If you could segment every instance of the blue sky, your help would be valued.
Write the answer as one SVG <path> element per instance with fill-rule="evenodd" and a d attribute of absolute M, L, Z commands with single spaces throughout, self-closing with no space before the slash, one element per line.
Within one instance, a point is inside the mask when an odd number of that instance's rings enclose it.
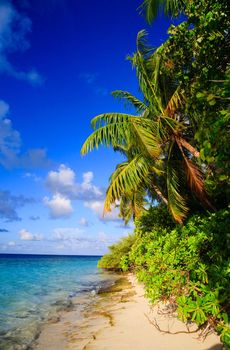
<path fill-rule="evenodd" d="M 126 90 L 138 95 L 138 87 L 135 73 L 125 57 L 134 52 L 137 32 L 142 29 L 147 29 L 152 45 L 159 46 L 167 37 L 167 29 L 170 23 L 169 19 L 159 17 L 151 27 L 147 25 L 143 17 L 137 12 L 142 0 L 102 0 L 94 1 L 72 0 L 32 0 L 4 1 L 0 0 L 0 204 L 0 253 L 75 254 L 102 254 L 107 250 L 107 246 L 132 231 L 132 226 L 124 227 L 122 222 L 117 216 L 116 210 L 104 218 L 102 216 L 103 200 L 109 177 L 121 157 L 111 150 L 102 148 L 84 157 L 80 157 L 80 150 L 84 141 L 91 132 L 90 125 L 91 118 L 104 112 L 124 111 L 124 107 L 110 95 L 111 91 L 118 89 Z"/>

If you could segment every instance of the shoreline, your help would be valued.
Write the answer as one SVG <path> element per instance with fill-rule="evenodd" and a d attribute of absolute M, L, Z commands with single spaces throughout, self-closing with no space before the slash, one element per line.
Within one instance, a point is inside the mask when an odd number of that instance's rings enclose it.
<path fill-rule="evenodd" d="M 81 308 L 71 310 L 62 314 L 57 322 L 46 324 L 36 342 L 34 350 L 63 350 L 67 349 L 80 350 L 115 350 L 119 349 L 124 350 L 151 350 L 165 350 L 169 349 L 182 350 L 221 350 L 222 348 L 219 338 L 215 333 L 211 334 L 203 341 L 198 339 L 198 333 L 185 334 L 189 331 L 184 324 L 172 315 L 165 315 L 166 305 L 160 304 L 154 307 L 151 307 L 144 295 L 144 290 L 142 285 L 138 284 L 134 275 L 130 274 L 127 276 L 118 276 L 114 284 L 100 289 L 97 295 L 93 296 L 91 302 L 87 304 L 86 301 L 77 299 L 78 304 Z M 156 323 L 159 327 L 167 332 L 180 332 L 177 334 L 169 334 L 160 332 L 152 323 Z M 194 327 L 190 327 L 190 331 L 194 331 Z"/>

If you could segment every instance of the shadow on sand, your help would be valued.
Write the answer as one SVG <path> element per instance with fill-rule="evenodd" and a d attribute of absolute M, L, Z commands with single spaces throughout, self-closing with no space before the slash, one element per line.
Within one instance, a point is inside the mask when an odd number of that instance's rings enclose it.
<path fill-rule="evenodd" d="M 223 345 L 221 344 L 217 344 L 211 347 L 206 349 L 207 350 L 223 350 Z"/>

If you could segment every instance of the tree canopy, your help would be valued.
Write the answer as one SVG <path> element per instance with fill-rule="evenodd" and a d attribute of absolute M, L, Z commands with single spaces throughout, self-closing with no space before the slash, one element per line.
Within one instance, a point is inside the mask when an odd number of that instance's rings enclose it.
<path fill-rule="evenodd" d="M 137 194 L 140 188 L 138 210 L 132 205 L 134 216 L 139 214 L 144 206 L 140 201 L 146 197 L 165 203 L 175 220 L 181 223 L 192 209 L 198 208 L 213 209 L 226 206 L 229 198 L 229 145 L 227 132 L 229 125 L 229 15 L 229 6 L 227 1 L 218 2 L 214 1 L 159 1 L 145 1 L 142 6 L 146 13 L 146 18 L 152 21 L 159 8 L 164 7 L 167 13 L 175 16 L 182 11 L 187 17 L 176 27 L 172 25 L 169 29 L 169 39 L 155 50 L 147 43 L 147 33 L 143 30 L 137 34 L 137 50 L 129 59 L 135 68 L 142 97 L 142 101 L 127 91 L 115 91 L 112 95 L 131 104 L 136 109 L 136 114 L 114 113 L 99 115 L 92 120 L 93 132 L 82 147 L 82 155 L 102 144 L 112 147 L 126 156 L 126 161 L 119 165 L 111 177 L 105 203 L 105 212 L 110 210 L 110 205 L 129 198 L 131 202 L 130 194 Z M 123 209 L 121 216 L 125 217 Z"/>

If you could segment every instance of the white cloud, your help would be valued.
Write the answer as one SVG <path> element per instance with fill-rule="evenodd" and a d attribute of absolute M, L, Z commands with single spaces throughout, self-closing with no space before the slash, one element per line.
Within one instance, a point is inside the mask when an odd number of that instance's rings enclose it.
<path fill-rule="evenodd" d="M 19 231 L 20 238 L 21 240 L 30 241 L 39 241 L 43 239 L 42 235 L 34 234 L 31 233 L 27 230 L 25 229 L 23 229 Z"/>
<path fill-rule="evenodd" d="M 46 206 L 50 209 L 50 217 L 54 219 L 63 218 L 67 218 L 71 216 L 73 212 L 73 210 L 70 199 L 66 197 L 59 193 L 58 193 L 54 195 L 53 195 L 52 199 L 50 199 L 47 197 L 44 198 L 43 201 Z"/>
<path fill-rule="evenodd" d="M 118 240 L 114 235 L 108 235 L 103 232 L 99 232 L 98 234 L 90 234 L 86 233 L 82 230 L 77 227 L 60 227 L 62 228 L 57 228 L 53 230 L 52 240 L 56 242 L 56 249 L 60 250 L 64 250 L 70 252 L 70 251 L 77 252 L 75 251 L 81 252 L 85 251 L 90 252 L 99 252 L 103 251 L 111 244 Z"/>
<path fill-rule="evenodd" d="M 119 217 L 119 208 L 112 207 L 112 208 L 111 212 L 109 212 L 103 215 L 104 203 L 104 201 L 99 201 L 95 200 L 97 201 L 86 201 L 84 202 L 84 206 L 92 210 L 97 216 L 101 221 L 121 221 L 121 219 Z"/>
<path fill-rule="evenodd" d="M 83 239 L 87 238 L 83 235 L 82 237 L 82 233 L 83 231 L 76 227 L 63 227 L 61 228 L 57 228 L 53 230 L 53 236 L 54 240 L 63 240 L 61 241 L 70 240 Z"/>
<path fill-rule="evenodd" d="M 72 204 L 72 200 L 82 200 L 86 202 L 85 207 L 97 206 L 97 203 L 100 203 L 100 209 L 103 205 L 101 200 L 104 196 L 104 190 L 94 185 L 93 182 L 94 175 L 92 171 L 85 172 L 82 176 L 82 182 L 78 183 L 76 180 L 76 174 L 73 169 L 61 163 L 57 171 L 52 170 L 48 174 L 45 182 L 47 187 L 54 196 L 50 199 L 47 197 L 44 198 L 44 204 L 50 208 L 51 212 L 51 218 L 63 217 L 67 217 L 71 215 L 73 211 Z M 84 226 L 88 226 L 88 221 L 84 218 L 82 218 L 79 223 L 80 225 Z M 112 219 L 114 213 L 109 214 L 106 220 Z M 92 208 L 94 211 L 98 208 Z M 98 211 L 99 214 L 99 208 Z"/>
<path fill-rule="evenodd" d="M 73 170 L 67 167 L 63 164 L 61 164 L 58 170 L 59 171 L 50 171 L 48 174 L 46 182 L 47 187 L 53 192 L 63 192 L 67 190 L 71 191 L 75 185 L 75 174 Z"/>
<path fill-rule="evenodd" d="M 53 230 L 53 237 L 54 241 L 57 241 L 59 249 L 68 249 L 68 251 L 73 251 L 77 250 L 81 251 L 85 249 L 95 249 L 95 248 L 98 244 L 98 243 L 94 236 L 84 233 L 83 231 L 76 227 L 63 227 L 61 228 L 57 228 Z"/>
<path fill-rule="evenodd" d="M 17 245 L 16 244 L 15 241 L 9 241 L 8 244 L 9 247 L 13 247 Z"/>
<path fill-rule="evenodd" d="M 83 173 L 83 185 L 82 183 L 83 188 L 88 188 L 90 186 L 93 179 L 93 172 L 89 171 L 90 172 Z"/>
<path fill-rule="evenodd" d="M 54 194 L 59 193 L 71 199 L 87 200 L 94 199 L 101 199 L 104 195 L 104 191 L 92 183 L 94 174 L 91 171 L 83 173 L 83 180 L 80 184 L 76 182 L 76 175 L 74 171 L 69 167 L 61 163 L 57 171 L 49 171 L 46 181 L 47 188 Z"/>
<path fill-rule="evenodd" d="M 31 22 L 29 18 L 23 15 L 18 12 L 10 1 L 1 1 L 0 4 L 0 73 L 4 73 L 14 77 L 14 78 L 27 81 L 32 84 L 41 84 L 43 80 L 39 73 L 34 69 L 27 72 L 22 71 L 11 64 L 8 58 L 8 53 L 12 52 L 21 51 L 26 51 L 29 47 L 29 43 L 25 36 L 31 31 Z"/>
<path fill-rule="evenodd" d="M 82 226 L 86 226 L 85 227 L 89 226 L 89 223 L 87 219 L 83 217 L 79 220 L 79 224 Z"/>

